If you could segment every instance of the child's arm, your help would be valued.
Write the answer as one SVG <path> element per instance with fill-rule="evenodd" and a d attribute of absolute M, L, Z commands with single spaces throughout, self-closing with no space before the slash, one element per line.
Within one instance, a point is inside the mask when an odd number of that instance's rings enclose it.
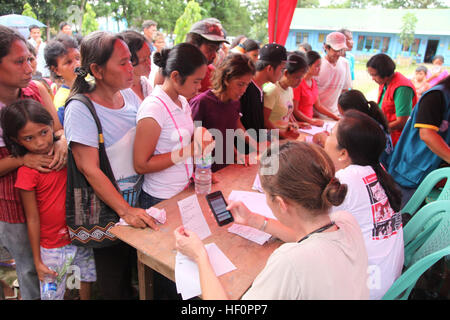
<path fill-rule="evenodd" d="M 31 191 L 19 189 L 19 191 L 22 201 L 26 217 L 29 238 L 33 254 L 34 262 L 39 279 L 43 282 L 45 274 L 51 274 L 56 276 L 57 273 L 48 268 L 42 261 L 40 253 L 40 222 L 36 199 L 35 190 Z"/>

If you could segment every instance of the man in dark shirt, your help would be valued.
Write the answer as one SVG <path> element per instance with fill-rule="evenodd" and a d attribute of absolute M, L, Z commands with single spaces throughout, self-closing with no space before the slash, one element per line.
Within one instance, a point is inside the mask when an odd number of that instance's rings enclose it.
<path fill-rule="evenodd" d="M 245 140 L 247 144 L 250 148 L 246 147 L 245 151 L 239 150 L 239 142 L 237 145 L 239 151 L 247 154 L 250 152 L 256 151 L 258 143 L 263 142 L 270 138 L 270 134 L 266 135 L 263 132 L 264 126 L 263 99 L 264 97 L 262 87 L 266 82 L 276 83 L 281 77 L 286 64 L 287 56 L 287 52 L 284 46 L 275 43 L 266 45 L 260 49 L 259 57 L 256 63 L 256 73 L 243 96 L 240 98 L 242 116 L 238 122 L 238 127 L 244 130 L 248 135 Z"/>
<path fill-rule="evenodd" d="M 449 127 L 450 115 L 450 75 L 437 85 L 426 92 L 421 98 L 411 113 L 411 117 L 407 122 L 398 143 L 395 148 L 389 163 L 388 170 L 390 174 L 398 184 L 402 192 L 402 207 L 407 203 L 425 177 L 431 172 L 441 166 L 447 166 L 450 162 L 450 131 Z"/>

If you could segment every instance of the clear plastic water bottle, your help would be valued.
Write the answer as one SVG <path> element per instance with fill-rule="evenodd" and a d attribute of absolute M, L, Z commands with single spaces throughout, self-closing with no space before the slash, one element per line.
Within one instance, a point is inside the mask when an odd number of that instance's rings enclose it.
<path fill-rule="evenodd" d="M 211 169 L 212 157 L 211 155 L 207 155 L 199 159 L 196 159 L 195 184 L 195 190 L 196 194 L 206 194 L 210 193 L 211 189 L 211 180 L 212 174 Z"/>
<path fill-rule="evenodd" d="M 54 276 L 46 274 L 44 277 L 43 286 L 41 297 L 41 300 L 55 300 L 56 294 L 57 289 L 56 276 Z"/>

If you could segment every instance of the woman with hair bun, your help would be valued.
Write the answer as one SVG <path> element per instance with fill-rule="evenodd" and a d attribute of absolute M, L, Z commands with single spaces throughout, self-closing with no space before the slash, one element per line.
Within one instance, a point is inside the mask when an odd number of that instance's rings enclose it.
<path fill-rule="evenodd" d="M 191 109 L 187 100 L 196 95 L 206 72 L 207 62 L 200 50 L 196 47 L 188 43 L 181 43 L 171 49 L 164 49 L 160 52 L 155 53 L 154 58 L 156 65 L 160 67 L 165 80 L 163 84 L 155 87 L 151 95 L 144 100 L 139 109 L 137 119 L 136 139 L 134 145 L 134 166 L 137 172 L 144 175 L 143 189 L 140 196 L 140 205 L 144 208 L 148 208 L 163 200 L 168 199 L 179 193 L 187 186 L 193 173 L 194 138 L 194 125 L 191 114 Z"/>
<path fill-rule="evenodd" d="M 181 43 L 170 49 L 165 49 L 154 54 L 154 62 L 161 70 L 164 79 L 164 83 L 155 87 L 151 94 L 142 103 L 138 112 L 137 119 L 136 139 L 134 145 L 134 167 L 137 172 L 144 175 L 144 180 L 140 197 L 140 206 L 146 209 L 174 196 L 183 190 L 189 185 L 194 169 L 193 155 L 195 150 L 194 131 L 194 125 L 191 114 L 191 109 L 187 100 L 195 96 L 200 88 L 207 69 L 206 59 L 199 49 L 190 43 Z M 158 273 L 154 275 L 155 299 L 178 299 L 175 284 Z"/>
<path fill-rule="evenodd" d="M 235 222 L 253 227 L 269 233 L 286 242 L 271 254 L 264 268 L 254 281 L 251 288 L 244 294 L 243 299 L 265 300 L 342 299 L 368 299 L 369 293 L 366 283 L 367 277 L 367 255 L 360 229 L 357 222 L 349 212 L 341 211 L 329 215 L 331 207 L 341 204 L 346 196 L 347 188 L 336 179 L 333 163 L 321 147 L 303 142 L 288 142 L 276 148 L 269 149 L 261 159 L 260 176 L 267 203 L 278 220 L 268 219 L 261 215 L 251 212 L 240 202 L 231 202 L 227 207 L 233 214 Z M 203 299 L 226 299 L 227 295 L 209 263 L 208 256 L 201 241 L 195 233 L 181 226 L 174 231 L 178 250 L 198 263 Z"/>
<path fill-rule="evenodd" d="M 384 131 L 374 119 L 359 111 L 349 110 L 344 113 L 341 119 L 335 126 L 325 143 L 325 149 L 335 165 L 337 178 L 348 186 L 348 193 L 343 203 L 334 207 L 333 212 L 344 210 L 350 212 L 356 218 L 362 231 L 368 255 L 368 265 L 370 299 L 381 299 L 392 284 L 400 275 L 402 270 L 404 257 L 403 247 L 404 249 L 402 222 L 400 211 L 401 195 L 393 179 L 381 166 L 379 159 L 386 146 L 386 136 Z"/>

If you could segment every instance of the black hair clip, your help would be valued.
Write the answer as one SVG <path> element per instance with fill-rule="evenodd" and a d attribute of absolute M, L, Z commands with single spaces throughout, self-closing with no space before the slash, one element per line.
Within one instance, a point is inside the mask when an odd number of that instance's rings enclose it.
<path fill-rule="evenodd" d="M 88 73 L 84 68 L 80 67 L 76 67 L 74 70 L 74 71 L 76 75 L 84 78 L 85 77 L 89 74 Z"/>

